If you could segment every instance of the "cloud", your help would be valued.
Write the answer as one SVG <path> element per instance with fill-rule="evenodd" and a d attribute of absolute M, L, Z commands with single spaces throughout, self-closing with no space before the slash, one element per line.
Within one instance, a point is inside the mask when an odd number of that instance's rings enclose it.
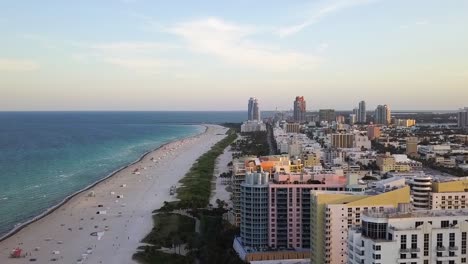
<path fill-rule="evenodd" d="M 325 42 L 323 42 L 316 48 L 318 49 L 316 49 L 318 53 L 322 53 L 326 51 L 329 47 L 329 44 Z"/>
<path fill-rule="evenodd" d="M 132 70 L 152 72 L 161 71 L 166 68 L 180 65 L 176 60 L 163 59 L 163 53 L 177 47 L 174 45 L 170 45 L 165 43 L 157 42 L 129 41 L 119 41 L 117 42 L 87 43 L 74 43 L 74 46 L 79 48 L 81 50 L 71 56 L 75 61 L 86 62 L 92 60 L 98 61 Z"/>
<path fill-rule="evenodd" d="M 172 62 L 155 58 L 128 58 L 110 57 L 103 60 L 111 64 L 123 67 L 134 70 L 160 70 L 167 67 L 172 66 L 176 66 L 177 63 Z"/>
<path fill-rule="evenodd" d="M 326 5 L 316 10 L 314 10 L 310 16 L 302 22 L 294 25 L 282 27 L 277 30 L 277 34 L 281 37 L 286 37 L 298 33 L 304 29 L 318 22 L 322 19 L 331 14 L 336 13 L 344 9 L 367 4 L 377 1 L 375 0 L 338 0 L 336 1 L 331 1 Z"/>
<path fill-rule="evenodd" d="M 0 58 L 0 71 L 22 72 L 34 71 L 40 68 L 39 64 L 33 60 L 17 59 Z"/>
<path fill-rule="evenodd" d="M 422 20 L 418 21 L 414 24 L 419 25 L 425 25 L 429 24 L 429 21 L 427 20 Z"/>
<path fill-rule="evenodd" d="M 88 45 L 88 48 L 92 49 L 99 52 L 120 54 L 125 53 L 147 53 L 164 51 L 175 47 L 164 43 L 154 42 L 146 42 L 132 41 L 130 42 L 122 42 L 100 43 L 92 44 Z"/>
<path fill-rule="evenodd" d="M 415 22 L 413 22 L 410 24 L 405 24 L 400 26 L 400 29 L 406 29 L 404 30 L 409 29 L 414 27 L 425 26 L 430 24 L 431 23 L 427 20 L 419 20 Z"/>
<path fill-rule="evenodd" d="M 251 36 L 256 33 L 256 28 L 250 26 L 240 25 L 230 23 L 218 18 L 209 17 L 202 19 L 176 24 L 165 29 L 166 32 L 179 36 L 188 44 L 188 48 L 194 52 L 212 55 L 229 63 L 248 67 L 252 67 L 269 70 L 282 71 L 294 68 L 308 68 L 316 66 L 320 59 L 311 55 L 261 44 L 251 40 Z"/>

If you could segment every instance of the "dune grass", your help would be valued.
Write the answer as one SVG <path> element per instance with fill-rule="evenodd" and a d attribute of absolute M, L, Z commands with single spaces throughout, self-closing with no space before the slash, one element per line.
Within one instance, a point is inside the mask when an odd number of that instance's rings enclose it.
<path fill-rule="evenodd" d="M 197 159 L 183 179 L 179 182 L 183 185 L 177 189 L 177 198 L 180 200 L 176 202 L 166 203 L 159 211 L 171 211 L 175 209 L 180 209 L 203 208 L 208 205 L 211 193 L 211 185 L 216 161 L 217 157 L 223 153 L 226 147 L 236 140 L 237 136 L 234 130 L 230 129 L 227 133 L 227 136 L 216 144 L 207 152 Z"/>

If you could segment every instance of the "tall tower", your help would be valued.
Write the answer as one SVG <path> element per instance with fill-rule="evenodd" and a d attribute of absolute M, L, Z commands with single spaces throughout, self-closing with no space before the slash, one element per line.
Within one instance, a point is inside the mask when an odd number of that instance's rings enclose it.
<path fill-rule="evenodd" d="M 391 121 L 391 112 L 390 108 L 386 105 L 378 105 L 375 111 L 374 120 L 375 123 L 378 124 L 386 125 L 390 125 Z"/>
<path fill-rule="evenodd" d="M 457 114 L 458 114 L 457 117 L 458 123 L 458 127 L 462 129 L 467 129 L 468 127 L 468 107 L 463 108 L 465 109 L 460 109 Z"/>
<path fill-rule="evenodd" d="M 358 123 L 367 123 L 366 112 L 366 105 L 365 101 L 363 101 L 359 102 L 359 103 L 357 115 Z"/>
<path fill-rule="evenodd" d="M 294 121 L 302 123 L 305 122 L 306 108 L 306 102 L 303 96 L 297 96 L 294 102 L 294 117 L 293 115 Z"/>
<path fill-rule="evenodd" d="M 252 96 L 249 100 L 248 107 L 248 120 L 251 121 L 255 120 L 258 121 L 260 120 L 260 113 L 257 99 L 253 97 Z"/>

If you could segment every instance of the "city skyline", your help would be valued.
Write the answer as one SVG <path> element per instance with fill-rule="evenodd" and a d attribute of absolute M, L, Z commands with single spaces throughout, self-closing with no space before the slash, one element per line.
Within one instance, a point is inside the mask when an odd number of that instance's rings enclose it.
<path fill-rule="evenodd" d="M 468 76 L 468 59 L 466 30 L 468 2 L 462 0 L 446 2 L 431 0 L 427 1 L 345 0 L 283 2 L 279 1 L 240 1 L 233 3 L 226 2 L 202 1 L 197 3 L 136 0 L 123 0 L 93 1 L 88 0 L 76 2 L 45 1 L 26 3 L 8 1 L 0 3 L 0 30 L 0 111 L 62 110 L 244 110 L 246 99 L 255 94 L 260 99 L 264 110 L 291 109 L 291 99 L 296 95 L 303 95 L 313 110 L 330 108 L 351 110 L 363 99 L 369 111 L 380 104 L 386 104 L 397 110 L 456 110 L 466 105 Z"/>

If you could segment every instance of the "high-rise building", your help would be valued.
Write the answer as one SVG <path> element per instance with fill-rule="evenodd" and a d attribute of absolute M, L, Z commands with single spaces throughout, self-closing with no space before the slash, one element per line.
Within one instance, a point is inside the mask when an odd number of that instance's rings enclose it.
<path fill-rule="evenodd" d="M 375 111 L 374 117 L 374 121 L 376 124 L 389 125 L 391 124 L 391 111 L 388 105 L 378 105 Z"/>
<path fill-rule="evenodd" d="M 357 114 L 357 122 L 360 123 L 364 124 L 367 123 L 366 110 L 366 105 L 365 101 L 360 101 L 359 104 Z"/>
<path fill-rule="evenodd" d="M 418 138 L 416 137 L 408 137 L 406 140 L 406 154 L 411 157 L 417 157 L 418 155 Z"/>
<path fill-rule="evenodd" d="M 242 242 L 245 247 L 260 248 L 266 248 L 268 245 L 268 218 L 269 211 L 268 190 L 269 172 L 247 172 L 245 176 L 245 181 L 240 186 L 240 212 L 241 216 L 240 229 L 240 235 Z"/>
<path fill-rule="evenodd" d="M 348 248 L 347 241 L 349 228 L 361 226 L 362 214 L 367 211 L 374 210 L 383 211 L 383 210 L 397 207 L 399 203 L 410 203 L 410 192 L 409 187 L 404 186 L 404 180 L 399 180 L 398 187 L 395 186 L 396 190 L 383 188 L 380 193 L 359 193 L 335 192 L 311 191 L 311 264 L 332 264 L 347 263 L 348 257 L 347 258 Z"/>
<path fill-rule="evenodd" d="M 462 129 L 468 129 L 468 107 L 463 108 L 465 109 L 460 109 L 458 112 L 457 118 L 458 120 L 458 127 Z"/>
<path fill-rule="evenodd" d="M 373 263 L 388 264 L 401 263 L 430 264 L 450 264 L 467 263 L 468 256 L 467 252 L 468 212 L 464 210 L 435 210 L 411 211 L 407 209 L 383 212 L 370 211 L 363 213 L 361 227 L 349 231 L 347 243 L 349 249 L 347 263 L 352 264 Z"/>
<path fill-rule="evenodd" d="M 294 110 L 293 117 L 294 121 L 301 123 L 304 123 L 306 120 L 306 102 L 303 96 L 297 96 L 294 102 Z"/>
<path fill-rule="evenodd" d="M 258 101 L 256 98 L 252 97 L 249 99 L 248 108 L 248 120 L 251 121 L 255 121 L 253 120 L 260 121 L 260 113 L 259 108 Z"/>
<path fill-rule="evenodd" d="M 349 124 L 351 125 L 353 125 L 357 122 L 357 118 L 356 114 L 352 113 L 354 114 L 350 114 L 349 117 Z"/>
<path fill-rule="evenodd" d="M 332 174 L 314 175 L 301 173 L 299 174 L 276 174 L 274 180 L 269 185 L 270 200 L 269 241 L 270 248 L 281 248 L 310 249 L 310 239 L 311 230 L 310 221 L 310 191 L 314 190 L 335 191 L 344 191 L 346 187 L 346 177 Z"/>
<path fill-rule="evenodd" d="M 336 120 L 336 116 L 335 111 L 334 109 L 320 109 L 319 112 L 319 121 L 322 122 L 326 121 L 326 122 L 330 123 Z"/>
<path fill-rule="evenodd" d="M 350 133 L 344 134 L 346 133 L 339 133 L 335 134 L 331 134 L 331 146 L 337 148 L 353 148 L 354 144 L 354 134 Z"/>
<path fill-rule="evenodd" d="M 345 117 L 343 115 L 340 115 L 336 116 L 336 122 L 339 124 L 344 124 L 345 122 Z"/>

